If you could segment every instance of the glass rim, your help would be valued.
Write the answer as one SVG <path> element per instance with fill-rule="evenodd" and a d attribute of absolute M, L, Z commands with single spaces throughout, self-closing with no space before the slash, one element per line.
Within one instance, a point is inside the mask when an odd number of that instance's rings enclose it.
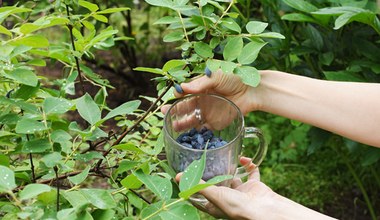
<path fill-rule="evenodd" d="M 166 113 L 164 117 L 164 123 L 163 125 L 164 133 L 167 133 L 171 141 L 172 141 L 176 144 L 181 148 L 187 150 L 197 152 L 203 152 L 206 150 L 204 149 L 198 149 L 188 148 L 184 146 L 179 143 L 173 138 L 172 134 L 169 133 L 167 128 L 166 123 L 169 113 L 173 108 L 175 105 L 182 101 L 187 99 L 191 99 L 193 97 L 204 97 L 208 96 L 220 99 L 227 102 L 228 103 L 236 109 L 238 116 L 241 120 L 241 126 L 239 126 L 239 130 L 240 129 L 237 133 L 236 137 L 235 137 L 230 141 L 228 143 L 221 147 L 211 149 L 207 149 L 207 151 L 211 151 L 220 150 L 226 148 L 232 143 L 236 141 L 240 136 L 241 138 L 241 134 L 244 130 L 244 118 L 241 111 L 237 105 L 235 103 L 228 99 L 222 96 L 216 94 L 212 94 L 202 93 L 200 94 L 191 94 L 177 99 L 170 107 Z"/>

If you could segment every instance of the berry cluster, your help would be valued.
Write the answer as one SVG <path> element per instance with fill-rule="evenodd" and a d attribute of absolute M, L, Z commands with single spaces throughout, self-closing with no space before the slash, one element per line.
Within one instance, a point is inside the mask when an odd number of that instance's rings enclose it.
<path fill-rule="evenodd" d="M 227 144 L 227 142 L 223 140 L 219 137 L 214 136 L 214 133 L 210 130 L 205 127 L 204 127 L 198 131 L 194 128 L 190 130 L 179 135 L 176 141 L 182 145 L 188 148 L 204 150 L 207 146 L 207 149 L 212 149 L 221 147 Z"/>

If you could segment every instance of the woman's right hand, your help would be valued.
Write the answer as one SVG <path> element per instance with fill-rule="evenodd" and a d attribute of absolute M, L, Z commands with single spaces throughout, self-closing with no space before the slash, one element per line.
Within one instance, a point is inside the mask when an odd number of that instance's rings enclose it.
<path fill-rule="evenodd" d="M 257 109 L 257 105 L 255 101 L 256 97 L 254 92 L 254 88 L 243 83 L 238 75 L 230 74 L 225 74 L 220 70 L 212 73 L 211 77 L 204 76 L 196 78 L 189 82 L 180 84 L 182 88 L 183 93 L 174 92 L 176 97 L 181 97 L 187 94 L 198 94 L 202 93 L 217 94 L 223 96 L 232 101 L 238 106 L 244 115 L 249 112 Z"/>

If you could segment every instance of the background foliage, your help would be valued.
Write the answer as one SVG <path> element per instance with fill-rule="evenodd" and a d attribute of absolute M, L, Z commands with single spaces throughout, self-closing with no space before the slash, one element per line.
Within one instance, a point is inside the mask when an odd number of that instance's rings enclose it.
<path fill-rule="evenodd" d="M 183 219 L 213 218 L 200 213 L 185 200 L 193 193 L 206 185 L 190 185 L 179 187 L 172 180 L 173 174 L 164 159 L 162 136 L 162 115 L 159 111 L 161 105 L 172 99 L 172 85 L 204 72 L 206 65 L 211 71 L 221 67 L 224 72 L 238 74 L 246 84 L 256 85 L 260 82 L 255 69 L 275 69 L 319 79 L 380 83 L 380 23 L 378 19 L 379 10 L 375 1 L 333 0 L 304 1 L 300 0 L 251 1 L 245 0 L 230 2 L 205 0 L 195 1 L 168 0 L 162 1 L 82 1 L 60 0 L 56 1 L 3 1 L 0 10 L 0 36 L 2 40 L 0 50 L 0 132 L 0 218 L 5 219 L 137 219 L 143 218 L 162 219 L 170 218 Z M 269 142 L 269 152 L 261 167 L 263 181 L 277 192 L 307 206 L 340 219 L 378 219 L 380 203 L 379 149 L 357 143 L 316 128 L 267 113 L 255 112 L 247 116 L 246 123 L 263 129 Z M 243 153 L 250 156 L 253 143 L 247 142 Z M 201 169 L 190 168 L 196 173 L 190 176 L 196 183 Z M 215 179 L 208 184 L 214 184 L 222 179 Z"/>

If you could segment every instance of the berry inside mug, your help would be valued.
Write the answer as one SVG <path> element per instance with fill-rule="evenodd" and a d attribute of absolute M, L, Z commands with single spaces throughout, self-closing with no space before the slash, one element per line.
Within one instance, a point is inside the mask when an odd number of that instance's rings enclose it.
<path fill-rule="evenodd" d="M 216 176 L 223 175 L 232 175 L 236 178 L 241 178 L 248 175 L 244 167 L 239 167 L 239 159 L 241 152 L 244 138 L 256 138 L 259 140 L 252 162 L 258 167 L 263 160 L 267 151 L 267 146 L 263 135 L 260 129 L 253 127 L 244 127 L 244 118 L 238 107 L 231 101 L 221 96 L 212 94 L 197 94 L 183 97 L 174 102 L 167 112 L 164 119 L 164 141 L 166 156 L 169 164 L 177 173 L 183 171 L 195 160 L 199 160 L 206 149 L 206 165 L 202 179 L 206 181 Z M 191 197 L 191 200 L 199 204 L 203 204 L 208 201 L 198 194 Z M 227 180 L 219 184 L 229 187 L 231 180 Z"/>

